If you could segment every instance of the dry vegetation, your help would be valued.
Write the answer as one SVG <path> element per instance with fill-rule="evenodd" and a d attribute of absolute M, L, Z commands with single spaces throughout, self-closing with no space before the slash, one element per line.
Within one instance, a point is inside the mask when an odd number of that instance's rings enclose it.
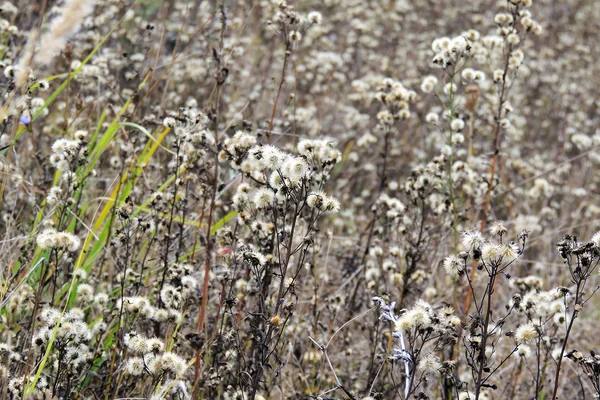
<path fill-rule="evenodd" d="M 595 0 L 327 0 L 323 1 L 233 0 L 14 0 L 0 3 L 0 215 L 0 399 L 377 399 L 583 399 L 600 397 L 599 318 L 596 300 L 600 255 L 600 137 L 598 108 L 600 104 L 600 3 Z"/>

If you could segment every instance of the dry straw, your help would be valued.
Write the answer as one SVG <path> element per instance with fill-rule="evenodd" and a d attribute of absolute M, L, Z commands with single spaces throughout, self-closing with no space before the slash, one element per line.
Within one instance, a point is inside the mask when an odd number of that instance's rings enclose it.
<path fill-rule="evenodd" d="M 40 49 L 35 57 L 35 61 L 36 65 L 40 66 L 49 64 L 58 53 L 63 49 L 66 44 L 67 40 L 79 30 L 84 19 L 88 15 L 94 10 L 95 0 L 71 0 L 65 2 L 61 15 L 51 21 L 49 30 L 42 35 L 40 42 Z"/>

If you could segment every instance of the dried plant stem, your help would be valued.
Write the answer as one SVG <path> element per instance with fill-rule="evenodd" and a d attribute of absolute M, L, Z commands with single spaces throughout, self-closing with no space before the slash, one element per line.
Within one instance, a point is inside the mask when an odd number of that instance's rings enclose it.
<path fill-rule="evenodd" d="M 486 298 L 485 303 L 486 307 L 484 311 L 485 317 L 482 327 L 482 335 L 480 347 L 480 351 L 482 354 L 478 361 L 479 363 L 475 383 L 475 400 L 479 399 L 483 381 L 483 370 L 486 365 L 485 351 L 488 337 L 488 328 L 491 316 L 492 296 L 494 289 L 496 274 L 492 273 L 486 289 L 485 298 Z M 496 267 L 491 266 L 492 270 Z"/>
<path fill-rule="evenodd" d="M 209 277 L 211 266 L 212 249 L 211 238 L 211 233 L 215 204 L 218 176 L 218 161 L 215 155 L 215 173 L 214 173 L 212 189 L 213 190 L 207 224 L 206 245 L 204 268 L 204 273 L 202 289 L 202 297 L 198 320 L 197 331 L 199 334 L 203 332 L 207 305 L 208 301 L 208 289 Z M 194 394 L 197 395 L 199 380 L 201 351 L 198 351 L 196 355 L 195 368 Z"/>
<path fill-rule="evenodd" d="M 271 144 L 271 136 L 273 129 L 274 120 L 276 112 L 279 99 L 285 79 L 285 77 L 290 55 L 291 57 L 291 42 L 287 38 L 286 34 L 286 43 L 284 59 L 280 80 L 276 97 L 274 102 L 269 125 L 269 129 L 267 133 L 267 143 Z"/>
<path fill-rule="evenodd" d="M 502 83 L 500 91 L 498 108 L 496 114 L 496 122 L 494 128 L 494 143 L 492 159 L 490 164 L 489 173 L 489 177 L 486 194 L 485 201 L 480 219 L 480 232 L 483 233 L 486 227 L 487 217 L 491 204 L 493 185 L 496 173 L 501 144 L 501 121 L 503 113 L 503 108 L 506 101 L 505 97 L 507 93 L 506 79 L 508 74 L 510 52 L 507 52 L 502 77 Z M 468 288 L 463 307 L 463 314 L 466 315 L 470 307 L 473 294 L 470 287 Z M 470 276 L 471 281 L 474 281 L 476 273 L 476 262 L 474 259 L 473 264 L 471 269 Z"/>
<path fill-rule="evenodd" d="M 454 155 L 452 139 L 452 128 L 448 138 L 448 144 L 450 148 L 450 154 L 448 162 L 448 187 L 450 195 L 450 200 L 452 211 L 453 222 L 452 222 L 454 242 L 454 249 L 457 253 L 459 240 L 457 211 L 456 202 L 456 198 L 454 188 L 453 174 L 452 171 L 453 169 Z M 449 94 L 449 107 L 450 115 L 449 122 L 451 125 L 456 116 L 454 90 L 451 90 Z M 456 75 L 456 67 L 454 67 L 450 78 L 450 83 L 454 88 L 454 84 Z M 456 291 L 456 284 L 455 289 Z"/>
<path fill-rule="evenodd" d="M 558 391 L 559 385 L 559 379 L 561 370 L 562 362 L 565 352 L 568 341 L 574 322 L 578 315 L 581 298 L 582 284 L 586 281 L 578 280 L 576 288 L 576 294 L 574 303 L 575 305 L 573 311 L 572 311 L 570 320 L 569 320 L 565 335 L 557 362 L 556 370 L 554 379 L 554 383 L 551 400 L 558 398 L 556 396 Z"/>
<path fill-rule="evenodd" d="M 219 166 L 218 153 L 215 153 L 213 161 L 214 165 L 214 172 L 212 180 L 211 194 L 206 231 L 204 274 L 202 288 L 202 297 L 197 326 L 197 333 L 200 334 L 204 331 L 204 324 L 208 300 L 208 286 L 211 267 L 213 245 L 211 236 L 213 220 L 217 195 L 219 176 Z M 217 147 L 219 147 L 219 108 L 221 91 L 227 77 L 226 68 L 221 65 L 224 42 L 224 34 L 227 24 L 227 20 L 222 1 L 220 7 L 221 17 L 222 21 L 220 38 L 219 53 L 214 52 L 215 58 L 217 62 L 217 68 L 215 73 L 216 89 L 214 108 L 214 125 Z M 193 397 L 198 398 L 199 383 L 200 375 L 200 364 L 201 352 L 199 349 L 196 354 L 194 373 Z"/>
<path fill-rule="evenodd" d="M 309 338 L 322 352 L 328 364 L 333 375 L 336 388 L 340 389 L 352 400 L 358 400 L 340 381 L 331 362 L 326 348 L 318 343 L 313 338 L 309 336 Z"/>

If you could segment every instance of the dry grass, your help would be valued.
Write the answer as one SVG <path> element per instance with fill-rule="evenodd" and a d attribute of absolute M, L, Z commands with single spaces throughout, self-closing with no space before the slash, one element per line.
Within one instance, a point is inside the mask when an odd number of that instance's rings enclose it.
<path fill-rule="evenodd" d="M 0 6 L 1 112 L 0 167 L 0 399 L 438 399 L 520 399 L 585 398 L 600 394 L 600 362 L 598 356 L 596 296 L 600 241 L 598 100 L 600 8 L 595 1 L 507 0 L 485 2 L 425 1 L 180 1 L 26 1 Z"/>

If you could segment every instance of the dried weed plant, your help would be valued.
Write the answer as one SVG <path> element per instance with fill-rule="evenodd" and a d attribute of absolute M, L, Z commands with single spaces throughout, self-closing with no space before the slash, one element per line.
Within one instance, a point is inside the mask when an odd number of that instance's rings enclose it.
<path fill-rule="evenodd" d="M 551 399 L 600 397 L 597 296 L 600 253 L 599 99 L 600 5 L 586 0 L 382 1 L 86 0 L 26 1 L 0 3 L 0 55 L 2 102 L 0 113 L 0 399 L 421 399 Z"/>

